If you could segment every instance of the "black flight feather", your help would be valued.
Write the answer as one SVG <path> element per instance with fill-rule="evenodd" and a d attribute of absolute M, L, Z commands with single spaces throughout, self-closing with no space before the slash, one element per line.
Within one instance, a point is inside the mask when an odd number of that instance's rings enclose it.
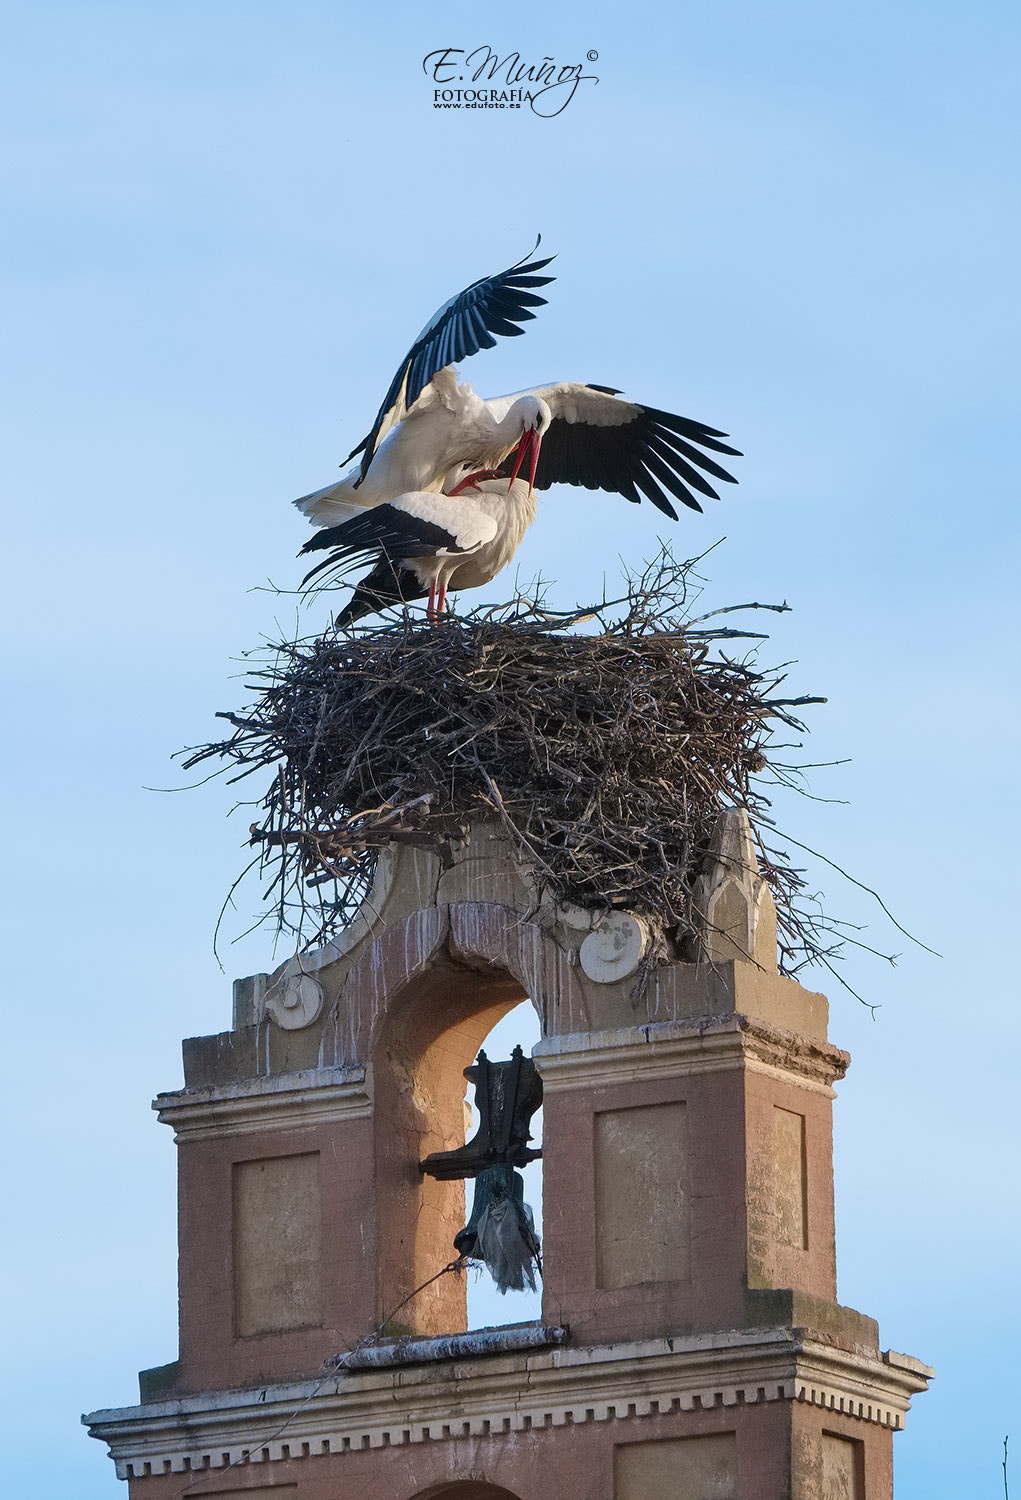
<path fill-rule="evenodd" d="M 342 572 L 379 555 L 400 559 L 431 556 L 441 550 L 452 553 L 466 550 L 457 546 L 455 537 L 443 526 L 412 515 L 389 504 L 381 504 L 335 526 L 321 529 L 302 546 L 298 556 L 329 549 L 330 555 L 314 567 L 302 580 L 302 587 L 325 570 L 335 567 Z"/>
<path fill-rule="evenodd" d="M 422 586 L 414 573 L 393 563 L 389 557 L 380 558 L 373 570 L 359 581 L 346 605 L 335 617 L 335 623 L 343 628 L 366 615 L 378 612 L 393 604 L 405 603 L 427 597 L 428 591 Z"/>
<path fill-rule="evenodd" d="M 693 420 L 639 405 L 633 421 L 605 426 L 555 417 L 543 438 L 535 478 L 535 488 L 546 489 L 557 482 L 618 493 L 633 503 L 640 503 L 643 493 L 660 512 L 678 519 L 667 493 L 689 508 L 699 511 L 703 508 L 691 490 L 715 499 L 720 497 L 703 474 L 728 482 L 736 482 L 725 469 L 701 452 L 701 448 L 739 457 L 739 451 L 718 440 L 727 435 Z M 590 383 L 589 388 L 608 395 L 620 395 L 615 389 Z"/>
<path fill-rule="evenodd" d="M 485 348 L 495 347 L 494 335 L 516 336 L 525 331 L 516 324 L 534 318 L 530 308 L 545 305 L 546 299 L 525 290 L 549 284 L 556 278 L 531 274 L 546 268 L 554 256 L 528 262 L 527 257 L 504 272 L 477 281 L 448 302 L 435 315 L 398 368 L 368 435 L 349 455 L 347 462 L 362 453 L 361 473 L 355 487 L 362 482 L 375 452 L 380 428 L 398 399 L 407 378 L 403 402 L 408 411 L 438 371 Z"/>

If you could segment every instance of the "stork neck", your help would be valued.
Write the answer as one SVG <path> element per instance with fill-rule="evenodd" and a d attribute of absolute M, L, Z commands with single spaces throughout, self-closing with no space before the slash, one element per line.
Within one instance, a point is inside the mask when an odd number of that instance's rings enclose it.
<path fill-rule="evenodd" d="M 531 425 L 534 415 L 533 405 L 526 400 L 519 398 L 510 405 L 503 416 L 494 422 L 494 437 L 510 446 L 518 441 L 526 425 Z"/>

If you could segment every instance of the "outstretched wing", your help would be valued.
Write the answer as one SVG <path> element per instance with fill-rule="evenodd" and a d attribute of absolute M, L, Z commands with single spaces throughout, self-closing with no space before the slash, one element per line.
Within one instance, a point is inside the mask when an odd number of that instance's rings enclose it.
<path fill-rule="evenodd" d="M 495 347 L 495 335 L 516 336 L 525 331 L 517 325 L 536 316 L 530 309 L 547 303 L 530 289 L 551 283 L 555 278 L 535 274 L 549 265 L 553 257 L 528 262 L 527 257 L 502 273 L 477 281 L 441 307 L 423 329 L 397 371 L 367 437 L 350 454 L 347 461 L 363 453 L 360 478 L 364 478 L 381 438 L 403 417 L 438 371 L 485 348 Z"/>
<path fill-rule="evenodd" d="M 716 500 L 720 497 L 704 475 L 735 484 L 735 478 L 701 449 L 738 457 L 741 453 L 719 440 L 728 435 L 699 422 L 631 402 L 611 387 L 563 382 L 530 392 L 546 401 L 552 412 L 552 423 L 543 437 L 534 486 L 543 490 L 558 482 L 614 492 L 637 504 L 644 494 L 660 511 L 677 520 L 677 513 L 667 494 L 696 511 L 702 509 L 692 490 Z"/>

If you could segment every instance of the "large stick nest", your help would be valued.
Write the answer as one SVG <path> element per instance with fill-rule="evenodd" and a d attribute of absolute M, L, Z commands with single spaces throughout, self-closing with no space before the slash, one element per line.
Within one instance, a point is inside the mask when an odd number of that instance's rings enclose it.
<path fill-rule="evenodd" d="M 788 972 L 834 951 L 832 928 L 804 897 L 802 877 L 772 845 L 769 787 L 796 779 L 796 769 L 769 757 L 777 727 L 803 729 L 791 709 L 820 699 L 778 697 L 782 674 L 727 655 L 724 640 L 763 638 L 755 632 L 722 627 L 714 617 L 689 618 L 694 566 L 663 556 L 617 601 L 568 615 L 551 613 L 535 598 L 430 624 L 407 611 L 380 624 L 279 645 L 248 686 L 255 696 L 248 709 L 222 714 L 235 728 L 230 738 L 192 750 L 188 767 L 218 757 L 238 768 L 235 778 L 274 768 L 252 835 L 278 924 L 306 941 L 322 941 L 350 919 L 370 884 L 379 848 L 402 840 L 442 848 L 465 836 L 470 818 L 482 814 L 502 821 L 546 894 L 590 908 L 624 908 L 650 917 L 681 952 L 700 928 L 694 895 L 721 809 L 747 809 L 778 910 L 782 967 Z"/>

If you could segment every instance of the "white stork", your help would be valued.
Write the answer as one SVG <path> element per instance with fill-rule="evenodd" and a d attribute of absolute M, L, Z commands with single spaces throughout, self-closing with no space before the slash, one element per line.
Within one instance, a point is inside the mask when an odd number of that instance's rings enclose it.
<path fill-rule="evenodd" d="M 328 549 L 330 554 L 306 575 L 303 585 L 329 569 L 343 574 L 374 558 L 373 570 L 359 581 L 335 623 L 343 626 L 392 604 L 428 596 L 427 618 L 435 621 L 444 609 L 447 590 L 485 585 L 510 561 L 536 514 L 535 492 L 524 479 L 499 476 L 493 471 L 477 471 L 475 465 L 461 464 L 452 476 L 446 493 L 413 491 L 364 510 L 341 524 L 322 530 L 301 549 L 302 554 Z"/>
<path fill-rule="evenodd" d="M 514 475 L 528 458 L 530 481 L 540 490 L 558 482 L 618 493 L 637 504 L 644 494 L 661 512 L 678 519 L 669 495 L 692 509 L 702 510 L 692 491 L 719 499 L 705 474 L 730 483 L 734 478 L 701 449 L 739 457 L 738 451 L 720 441 L 727 435 L 702 423 L 625 400 L 613 387 L 564 381 L 489 400 L 478 397 L 469 384 L 459 384 L 452 363 L 495 344 L 494 334 L 520 335 L 519 322 L 535 317 L 531 309 L 546 302 L 531 289 L 554 279 L 534 274 L 549 265 L 548 259 L 518 263 L 499 275 L 480 280 L 444 305 L 426 325 L 396 373 L 369 435 L 349 456 L 362 458 L 340 481 L 294 502 L 315 525 L 330 526 L 412 492 L 441 492 L 447 476 L 464 462 L 482 469 L 497 468 L 517 448 Z"/>

